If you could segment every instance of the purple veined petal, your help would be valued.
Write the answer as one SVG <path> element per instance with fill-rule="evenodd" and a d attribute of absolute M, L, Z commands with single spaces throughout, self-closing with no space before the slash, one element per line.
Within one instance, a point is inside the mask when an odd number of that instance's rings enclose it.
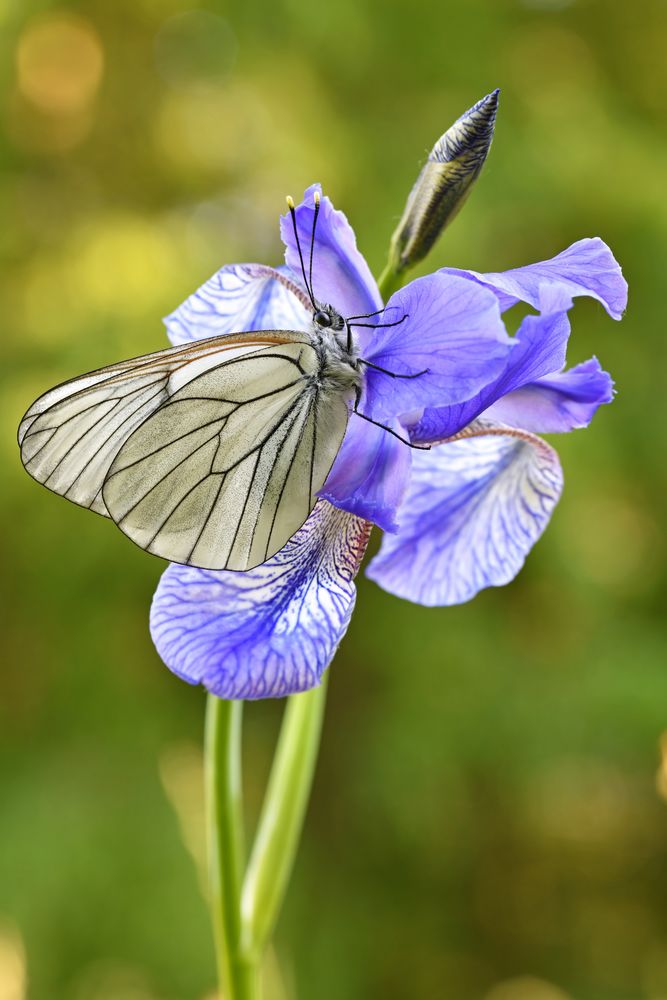
<path fill-rule="evenodd" d="M 321 197 L 313 256 L 313 291 L 317 301 L 331 304 L 344 317 L 374 312 L 383 306 L 377 285 L 364 258 L 357 248 L 354 231 L 341 211 L 335 210 L 329 198 Z M 305 266 L 308 273 L 314 213 L 314 194 L 321 191 L 320 184 L 313 184 L 306 190 L 303 201 L 296 207 L 297 228 Z M 280 220 L 281 235 L 286 248 L 286 262 L 296 280 L 302 281 L 301 265 L 296 244 L 291 216 L 287 212 Z"/>
<path fill-rule="evenodd" d="M 471 398 L 463 402 L 449 406 L 426 408 L 409 427 L 411 440 L 420 443 L 436 442 L 453 436 L 503 398 L 529 383 L 558 371 L 564 366 L 567 343 L 570 331 L 569 320 L 566 311 L 558 311 L 555 303 L 556 310 L 552 313 L 525 317 L 520 326 L 505 366 L 498 376 Z M 500 421 L 530 430 L 534 428 L 497 416 Z"/>
<path fill-rule="evenodd" d="M 495 295 L 471 281 L 438 272 L 415 280 L 393 294 L 382 319 L 390 323 L 405 317 L 398 325 L 378 329 L 362 358 L 399 378 L 365 366 L 364 371 L 365 389 L 360 409 L 374 419 L 384 421 L 424 407 L 457 403 L 468 399 L 497 377 L 505 367 L 514 342 L 506 334 Z"/>
<path fill-rule="evenodd" d="M 385 535 L 379 553 L 368 566 L 367 575 L 392 594 L 429 606 L 453 605 L 469 600 L 483 588 L 502 585 L 513 579 L 525 561 L 526 556 L 545 528 L 562 491 L 562 474 L 558 456 L 547 443 L 533 435 L 479 421 L 455 440 L 413 455 L 413 472 L 409 488 L 399 514 L 399 534 Z"/>
<path fill-rule="evenodd" d="M 558 433 L 588 426 L 599 407 L 613 401 L 613 381 L 610 375 L 602 369 L 597 359 L 593 358 L 568 370 L 541 378 L 506 395 L 485 412 L 486 418 L 538 433 Z"/>
<path fill-rule="evenodd" d="M 411 462 L 411 448 L 388 431 L 369 423 L 353 413 L 350 417 L 345 438 L 327 479 L 318 495 L 338 507 L 374 523 L 386 531 L 397 531 L 397 511 L 408 485 Z M 406 434 L 395 420 L 391 425 L 394 432 Z"/>
<path fill-rule="evenodd" d="M 599 237 L 580 240 L 550 260 L 502 272 L 483 273 L 453 268 L 443 268 L 444 273 L 464 276 L 493 290 L 498 297 L 502 312 L 519 301 L 528 303 L 538 310 L 542 308 L 541 302 L 544 289 L 557 285 L 572 298 L 583 295 L 595 298 L 602 304 L 612 318 L 620 319 L 627 304 L 627 285 L 620 267 L 608 246 Z"/>
<path fill-rule="evenodd" d="M 242 264 L 223 267 L 164 320 L 170 341 L 175 345 L 224 334 L 262 330 L 310 330 L 312 323 L 312 309 L 305 293 L 287 274 L 287 268 L 276 269 L 258 264 Z"/>
<path fill-rule="evenodd" d="M 248 572 L 210 571 L 174 564 L 169 566 L 160 580 L 151 609 L 151 635 L 162 660 L 174 673 L 191 684 L 201 683 L 209 692 L 226 699 L 249 699 L 281 697 L 317 686 L 348 626 L 355 602 L 354 578 L 364 554 L 372 525 L 320 501 L 304 524 L 281 551 L 265 563 Z"/>

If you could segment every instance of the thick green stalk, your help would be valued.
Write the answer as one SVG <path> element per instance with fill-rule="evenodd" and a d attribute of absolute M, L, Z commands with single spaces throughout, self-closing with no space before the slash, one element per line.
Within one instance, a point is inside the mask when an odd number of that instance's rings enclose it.
<path fill-rule="evenodd" d="M 257 834 L 245 879 L 241 896 L 242 942 L 245 953 L 258 961 L 270 937 L 282 903 L 293 865 L 309 797 L 318 751 L 326 694 L 326 675 L 320 686 L 307 692 L 291 696 L 288 701 L 259 822 Z"/>
<path fill-rule="evenodd" d="M 241 950 L 240 894 L 244 857 L 241 764 L 241 737 L 243 701 L 224 701 L 209 694 L 207 705 L 205 745 L 206 787 L 210 898 L 221 997 L 227 1000 L 258 1000 L 258 963 L 248 960 Z"/>

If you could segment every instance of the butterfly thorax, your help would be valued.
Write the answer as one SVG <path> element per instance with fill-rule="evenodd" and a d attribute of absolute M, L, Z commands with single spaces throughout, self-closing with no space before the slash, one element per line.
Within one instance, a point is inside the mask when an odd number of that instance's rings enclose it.
<path fill-rule="evenodd" d="M 317 351 L 320 359 L 320 368 L 318 374 L 318 381 L 320 388 L 347 393 L 360 389 L 362 382 L 362 377 L 359 369 L 356 350 L 353 342 L 348 339 L 347 327 L 344 318 L 330 304 L 318 304 L 319 308 L 313 314 L 313 345 Z"/>

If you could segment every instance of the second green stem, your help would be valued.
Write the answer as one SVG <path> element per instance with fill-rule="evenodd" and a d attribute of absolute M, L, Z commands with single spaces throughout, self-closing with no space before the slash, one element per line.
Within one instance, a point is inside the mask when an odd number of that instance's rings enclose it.
<path fill-rule="evenodd" d="M 276 921 L 292 870 L 310 791 L 317 757 L 326 695 L 326 679 L 319 687 L 288 699 L 253 849 L 245 877 L 243 871 L 245 865 L 242 808 L 241 749 L 242 702 L 224 701 L 209 694 L 206 727 L 206 783 L 207 787 L 210 890 L 220 989 L 226 1000 L 260 1000 L 259 972 L 262 958 Z"/>
<path fill-rule="evenodd" d="M 209 694 L 207 704 L 205 748 L 210 897 L 220 989 L 226 1000 L 258 1000 L 257 965 L 246 958 L 241 947 L 240 897 L 244 862 L 243 810 L 241 767 L 241 736 L 243 701 L 224 701 Z"/>

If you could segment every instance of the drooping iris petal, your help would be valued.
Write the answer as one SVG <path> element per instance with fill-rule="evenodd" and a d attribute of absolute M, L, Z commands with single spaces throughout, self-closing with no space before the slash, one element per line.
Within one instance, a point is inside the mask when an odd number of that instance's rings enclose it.
<path fill-rule="evenodd" d="M 318 301 L 330 304 L 345 317 L 373 312 L 383 306 L 377 285 L 364 258 L 357 248 L 355 235 L 344 214 L 334 209 L 329 197 L 321 197 L 313 255 L 313 292 Z M 297 228 L 306 271 L 308 275 L 314 216 L 314 192 L 322 190 L 316 183 L 306 190 L 303 201 L 296 208 Z M 280 219 L 281 235 L 286 248 L 286 262 L 296 280 L 302 281 L 302 271 L 291 218 L 289 212 Z"/>
<path fill-rule="evenodd" d="M 498 297 L 502 312 L 519 301 L 527 302 L 535 308 L 541 308 L 541 289 L 557 284 L 572 297 L 583 295 L 590 296 L 600 301 L 612 318 L 620 319 L 627 304 L 627 284 L 610 248 L 598 237 L 578 241 L 552 259 L 503 272 L 480 273 L 475 271 L 450 268 L 442 269 L 446 274 L 464 276 L 493 290 Z"/>
<path fill-rule="evenodd" d="M 261 330 L 310 330 L 312 311 L 304 292 L 289 278 L 286 267 L 277 269 L 257 264 L 242 264 L 223 267 L 164 320 L 169 338 L 173 345 L 225 334 Z"/>
<path fill-rule="evenodd" d="M 595 357 L 568 370 L 541 378 L 506 395 L 486 411 L 485 415 L 489 420 L 498 421 L 538 433 L 558 433 L 588 426 L 600 405 L 610 403 L 613 398 L 613 382 L 610 375 L 602 369 Z"/>
<path fill-rule="evenodd" d="M 410 474 L 411 449 L 389 432 L 365 421 L 355 414 L 351 414 L 345 439 L 327 479 L 318 495 L 338 507 L 373 522 L 384 530 L 392 532 L 397 530 L 397 511 L 406 490 Z M 395 420 L 391 429 L 406 434 Z"/>
<path fill-rule="evenodd" d="M 368 566 L 367 575 L 387 591 L 425 606 L 450 605 L 467 601 L 483 588 L 507 583 L 518 573 L 530 548 L 543 532 L 562 491 L 562 473 L 557 455 L 544 441 L 531 435 L 479 422 L 471 428 L 471 435 L 413 455 L 413 470 L 410 486 L 399 514 L 399 534 L 385 535 L 379 553 Z"/>
<path fill-rule="evenodd" d="M 410 438 L 416 442 L 441 441 L 457 433 L 507 394 L 546 375 L 559 371 L 563 367 L 570 328 L 567 312 L 557 310 L 547 315 L 525 317 L 520 326 L 503 371 L 471 398 L 461 403 L 443 407 L 427 408 L 420 417 L 410 428 Z M 504 422 L 523 427 L 523 424 L 497 417 Z"/>
<path fill-rule="evenodd" d="M 320 500 L 304 525 L 274 558 L 248 572 L 217 572 L 171 564 L 162 576 L 151 609 L 151 634 L 161 658 L 174 673 L 192 684 L 201 683 L 210 692 L 224 699 L 279 697 L 317 686 L 348 626 L 355 599 L 354 579 L 364 553 L 371 525 Z"/>
<path fill-rule="evenodd" d="M 503 372 L 513 341 L 507 336 L 500 314 L 496 297 L 491 292 L 468 280 L 438 273 L 414 280 L 392 296 L 382 318 L 385 323 L 406 318 L 396 326 L 378 328 L 362 357 L 373 365 L 385 369 L 392 376 L 367 366 L 364 371 L 365 389 L 361 409 L 376 420 L 385 420 L 422 407 L 453 404 L 467 399 Z"/>

